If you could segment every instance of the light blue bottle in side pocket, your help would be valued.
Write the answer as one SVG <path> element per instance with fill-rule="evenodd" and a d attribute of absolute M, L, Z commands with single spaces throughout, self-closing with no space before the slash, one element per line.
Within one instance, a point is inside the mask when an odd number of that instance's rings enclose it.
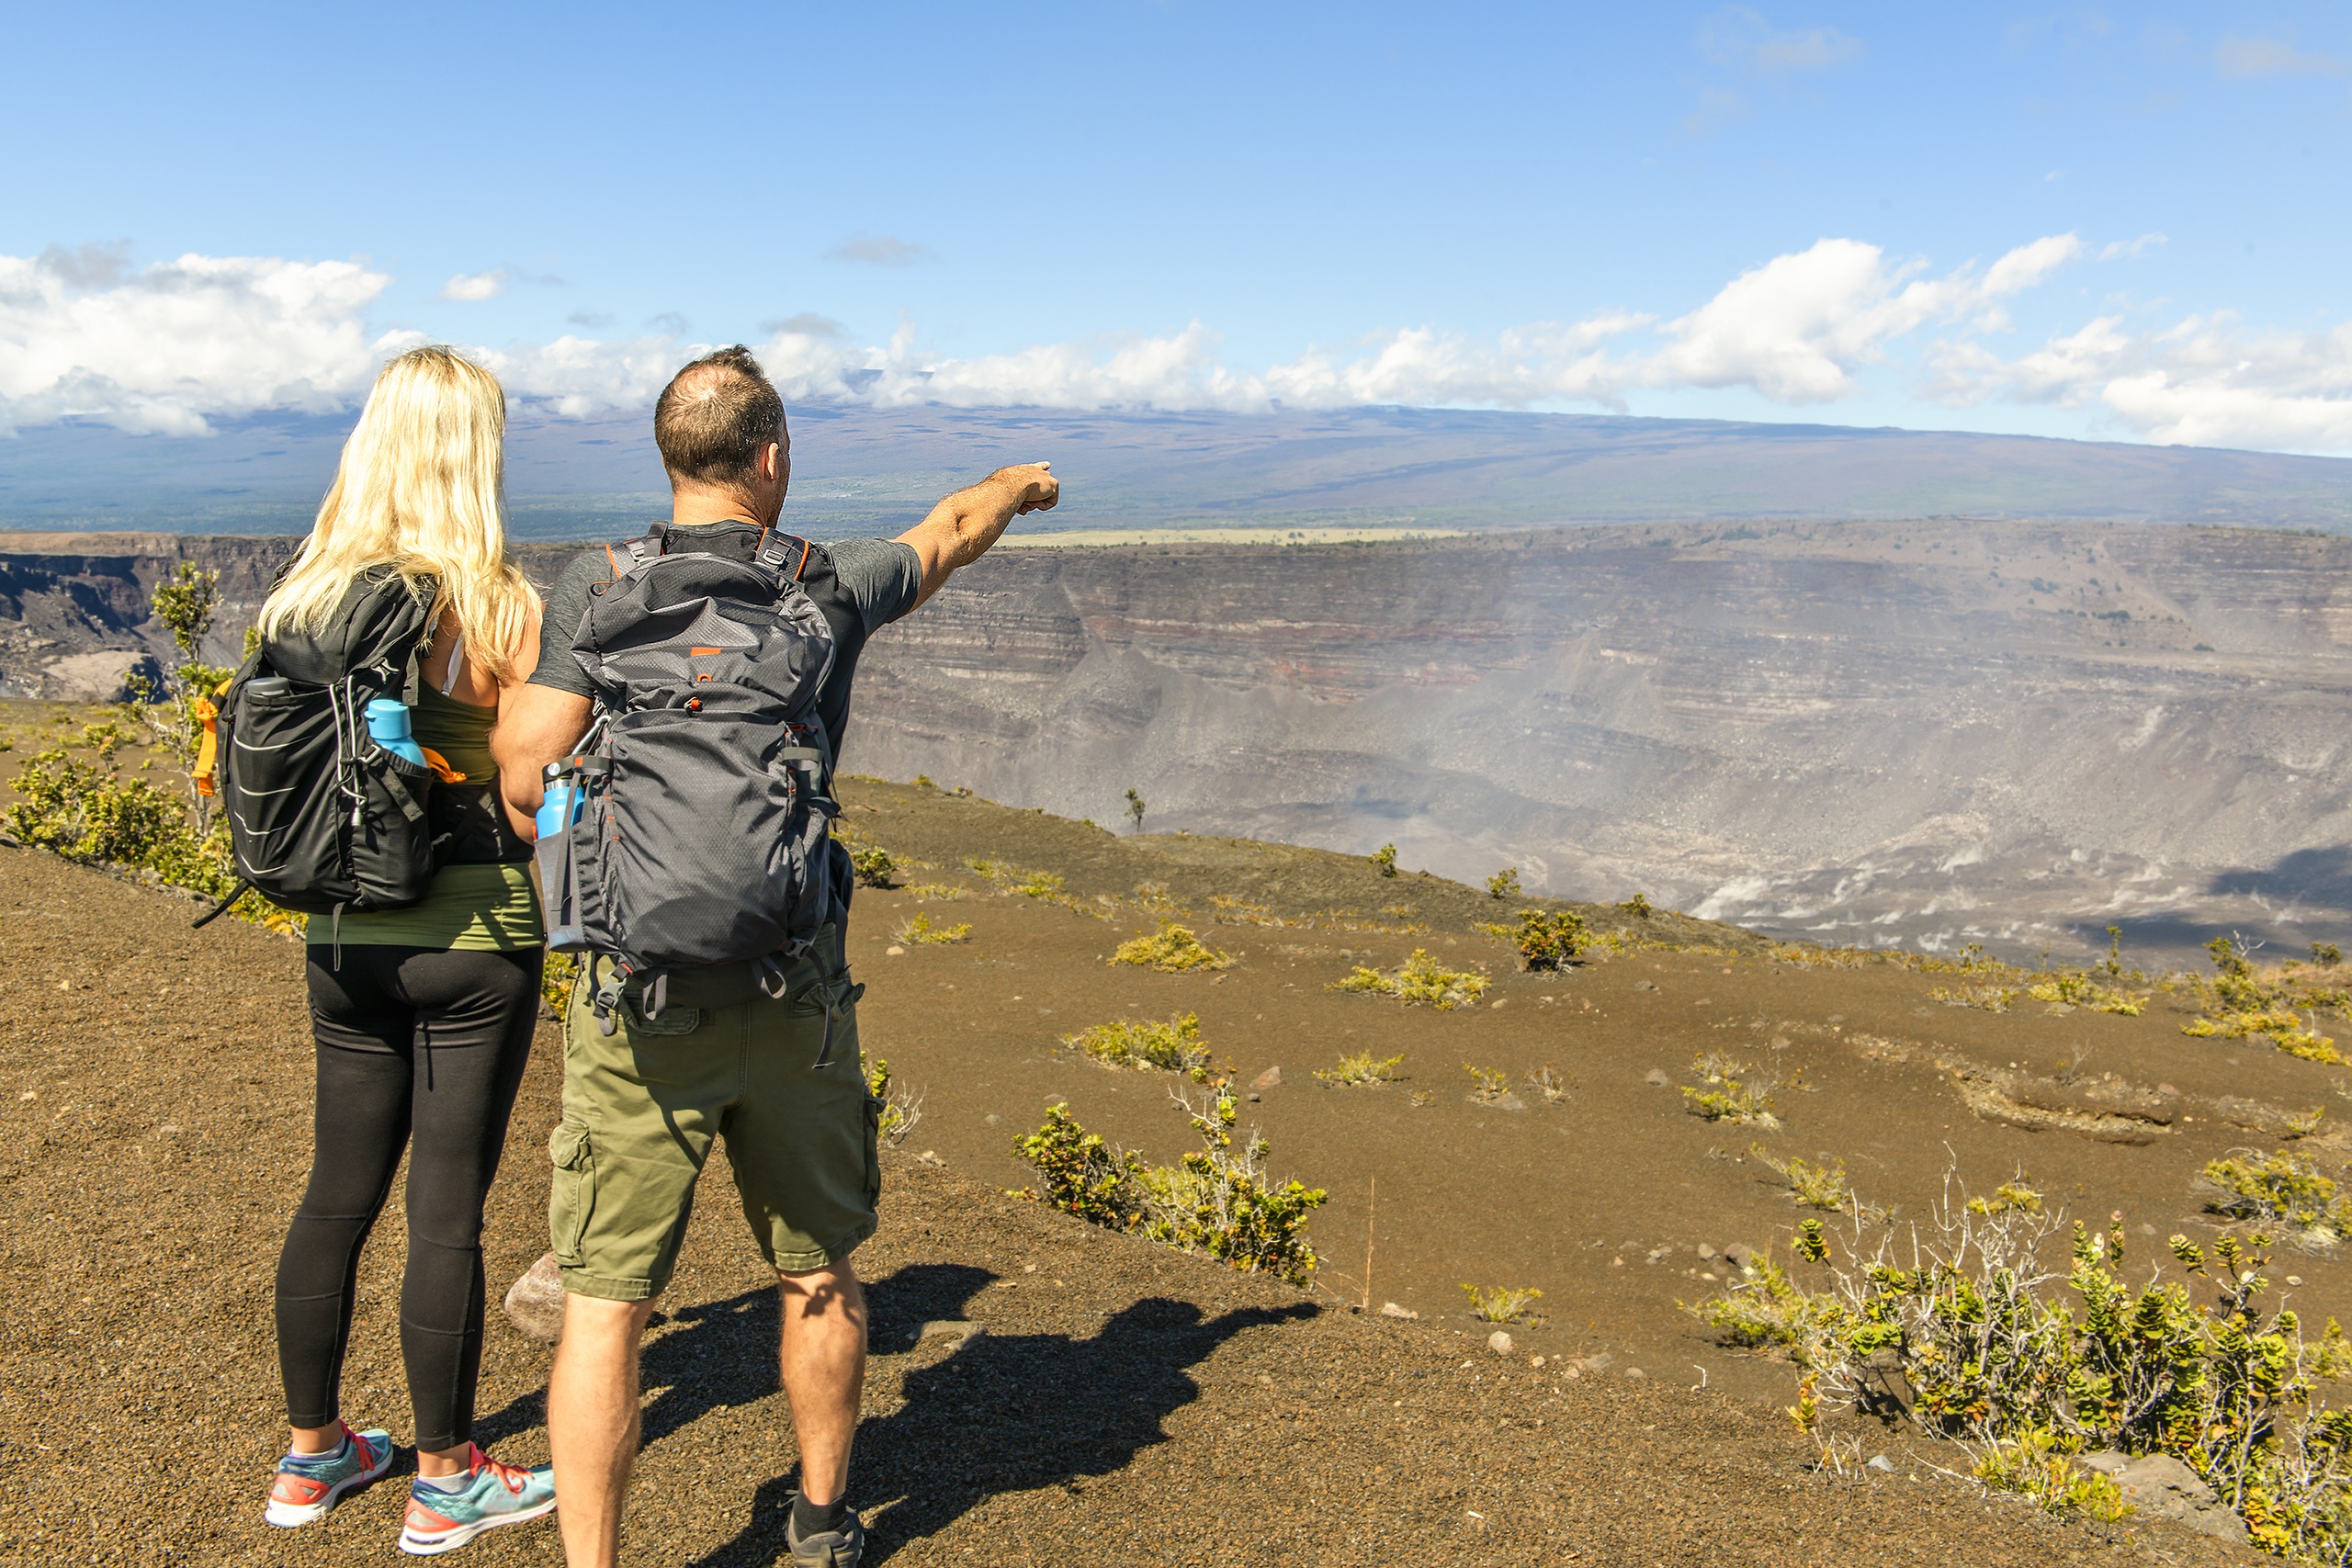
<path fill-rule="evenodd" d="M 379 747 L 419 767 L 426 766 L 424 751 L 412 736 L 410 708 L 400 702 L 380 698 L 370 701 L 366 706 L 365 716 L 371 738 Z"/>

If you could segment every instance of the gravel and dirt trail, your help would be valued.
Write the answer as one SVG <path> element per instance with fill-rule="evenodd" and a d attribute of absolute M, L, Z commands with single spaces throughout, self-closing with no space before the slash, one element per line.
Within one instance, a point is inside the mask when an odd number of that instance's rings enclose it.
<path fill-rule="evenodd" d="M 2155 1525 L 2109 1533 L 2064 1525 L 1934 1472 L 1953 1455 L 1900 1433 L 1874 1436 L 1894 1469 L 1849 1483 L 1815 1474 L 1812 1448 L 1777 1414 L 1788 1371 L 1722 1351 L 1672 1302 L 1704 1292 L 1698 1241 L 1767 1243 L 1794 1214 L 1644 1072 L 1737 1032 L 1740 1049 L 1807 1057 L 1800 1147 L 1880 1148 L 1887 1196 L 1921 1203 L 1944 1141 L 1994 1180 L 2028 1147 L 2051 1185 L 2175 1221 L 2207 1138 L 2193 1125 L 2132 1146 L 1984 1122 L 1879 1014 L 1920 1036 L 1917 976 L 1781 975 L 1761 956 L 1643 955 L 1562 979 L 1517 976 L 1486 945 L 1502 1010 L 1435 1014 L 1323 990 L 1355 960 L 1392 964 L 1416 943 L 1472 958 L 1455 888 L 1396 880 L 1352 891 L 1337 859 L 1138 841 L 910 788 L 853 785 L 854 821 L 935 891 L 862 894 L 852 958 L 868 984 L 865 1044 L 926 1096 L 924 1121 L 888 1160 L 882 1232 L 858 1258 L 872 1292 L 875 1354 L 853 1498 L 870 1520 L 876 1564 L 1522 1564 L 2217 1563 L 2269 1560 Z M 269 1308 L 274 1258 L 307 1170 L 311 1075 L 296 945 L 231 922 L 191 932 L 187 901 L 26 850 L 0 850 L 0 1563 L 336 1563 L 392 1558 L 404 1483 L 388 1480 L 302 1531 L 265 1527 L 259 1506 L 282 1432 Z M 1088 1021 L 1184 1008 L 1249 1076 L 1280 1064 L 1286 1082 L 1259 1092 L 1278 1168 L 1333 1190 L 1314 1234 L 1330 1258 L 1323 1289 L 1300 1294 L 1003 1197 L 1020 1173 L 1006 1147 L 1055 1094 L 1082 1120 L 1170 1159 L 1181 1142 L 1159 1076 L 1100 1069 L 1054 1043 Z M 695 1230 L 646 1354 L 646 1444 L 634 1498 L 628 1561 L 739 1568 L 779 1562 L 795 1455 L 774 1370 L 775 1299 L 715 1160 Z M 1193 908 L 1227 895 L 1276 919 L 1286 899 L 1328 908 L 1418 901 L 1416 915 L 1202 928 L 1239 962 L 1213 975 L 1148 975 L 1101 964 L 1113 941 L 1151 924 L 993 890 L 967 854 L 1056 870 L 1076 901 L 1136 889 Z M 543 1024 L 491 1207 L 486 1247 L 494 1291 L 545 1249 L 546 1137 L 558 1114 L 559 1050 Z M 395 1320 L 401 1226 L 395 1206 L 367 1253 L 346 1414 L 407 1436 Z M 492 1312 L 478 1435 L 512 1461 L 543 1459 L 547 1351 Z M 1460 1279 L 1543 1287 L 1550 1314 L 1498 1356 L 1456 1305 Z M 2172 1025 L 2098 1037 L 2107 1061 L 2167 1076 L 2185 1105 L 2219 1091 Z M 1510 1111 L 1464 1100 L 1463 1058 L 1511 1073 L 1555 1058 L 1577 1084 L 1563 1102 Z M 1377 1175 L 1381 1198 L 1374 1295 L 1419 1308 L 1418 1323 L 1347 1311 L 1365 1215 L 1355 1190 Z M 1408 1055 L 1408 1081 L 1374 1091 L 1323 1089 L 1307 1072 L 1353 1048 Z M 481 1564 L 559 1561 L 551 1523 L 492 1534 L 465 1551 Z M 966 942 L 890 954 L 890 927 L 922 910 L 975 925 Z M 1985 1035 L 1942 1045 L 2019 1060 L 2028 1024 L 1939 1012 Z M 2291 1099 L 2307 1086 L 2240 1082 L 2280 1070 L 2248 1052 L 2233 1091 Z M 2341 1292 L 2334 1264 L 2313 1263 L 2315 1305 Z"/>

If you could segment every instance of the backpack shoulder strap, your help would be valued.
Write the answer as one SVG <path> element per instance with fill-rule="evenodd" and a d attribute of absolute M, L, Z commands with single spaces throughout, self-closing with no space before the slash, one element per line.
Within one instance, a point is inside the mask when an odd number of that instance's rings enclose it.
<path fill-rule="evenodd" d="M 787 581 L 797 581 L 808 563 L 810 548 L 807 541 L 771 527 L 763 531 L 755 558 L 759 564 L 777 572 Z"/>
<path fill-rule="evenodd" d="M 626 547 L 631 556 L 633 564 L 639 565 L 666 554 L 670 524 L 664 520 L 658 520 L 650 524 L 645 535 L 628 541 Z"/>

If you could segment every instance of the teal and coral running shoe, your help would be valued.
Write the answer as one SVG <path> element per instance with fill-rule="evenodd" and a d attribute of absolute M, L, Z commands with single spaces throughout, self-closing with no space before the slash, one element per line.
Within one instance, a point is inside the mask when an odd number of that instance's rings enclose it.
<path fill-rule="evenodd" d="M 458 1549 L 487 1529 L 541 1517 L 556 1509 L 556 1500 L 550 1465 L 527 1468 L 501 1463 L 474 1445 L 466 1485 L 453 1492 L 426 1484 L 421 1478 L 413 1484 L 400 1544 L 402 1551 L 413 1555 L 433 1555 Z"/>
<path fill-rule="evenodd" d="M 380 1430 L 357 1431 L 342 1422 L 344 1443 L 338 1450 L 312 1457 L 290 1453 L 280 1461 L 264 1516 L 270 1525 L 290 1528 L 311 1523 L 325 1516 L 344 1493 L 379 1479 L 389 1470 L 395 1453 L 390 1433 Z"/>

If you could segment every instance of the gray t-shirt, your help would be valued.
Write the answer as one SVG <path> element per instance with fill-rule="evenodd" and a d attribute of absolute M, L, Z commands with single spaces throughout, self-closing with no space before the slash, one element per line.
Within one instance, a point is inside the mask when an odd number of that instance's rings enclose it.
<path fill-rule="evenodd" d="M 909 612 L 921 590 L 921 560 L 913 547 L 895 540 L 863 538 L 808 545 L 797 579 L 827 621 L 836 642 L 835 661 L 816 705 L 836 757 L 840 754 L 856 664 L 869 634 Z M 572 650 L 572 639 L 586 611 L 594 585 L 615 581 L 626 552 L 596 546 L 571 560 L 546 599 L 539 662 L 528 682 L 584 696 L 593 695 L 593 686 Z M 755 554 L 762 533 L 751 523 L 723 523 L 672 530 L 670 548 L 703 550 L 747 560 Z"/>

